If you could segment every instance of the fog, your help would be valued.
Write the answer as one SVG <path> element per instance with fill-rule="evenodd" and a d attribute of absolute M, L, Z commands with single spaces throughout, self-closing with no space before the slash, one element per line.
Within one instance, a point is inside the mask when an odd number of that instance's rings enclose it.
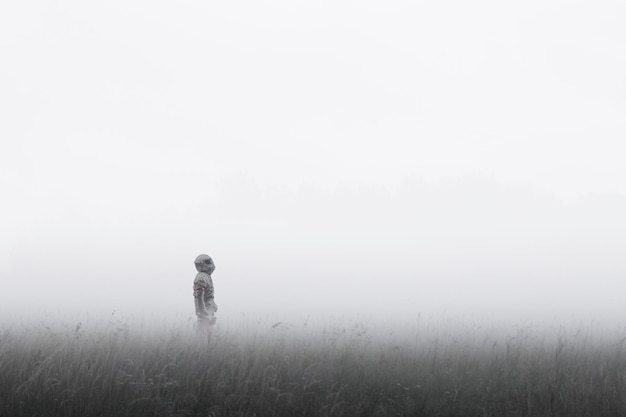
<path fill-rule="evenodd" d="M 219 6 L 190 1 L 175 4 L 136 1 L 89 5 L 77 2 L 0 5 L 0 39 L 6 59 L 2 69 L 0 184 L 3 196 L 0 211 L 0 312 L 5 317 L 23 317 L 49 313 L 193 317 L 194 257 L 204 252 L 217 263 L 213 278 L 220 317 L 268 317 L 286 322 L 324 316 L 398 321 L 449 316 L 482 321 L 622 321 L 626 266 L 626 169 L 623 163 L 626 99 L 623 18 L 626 10 L 620 2 L 571 2 L 553 0 L 505 6 L 484 0 L 473 4 L 421 2 L 237 2 Z"/>

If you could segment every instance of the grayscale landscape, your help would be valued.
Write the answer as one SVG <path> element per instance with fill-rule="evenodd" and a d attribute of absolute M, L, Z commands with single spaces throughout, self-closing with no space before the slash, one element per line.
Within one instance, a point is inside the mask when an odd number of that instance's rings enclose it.
<path fill-rule="evenodd" d="M 171 2 L 136 0 L 91 2 L 35 0 L 0 4 L 0 195 L 0 417 L 71 416 L 626 416 L 625 296 L 626 260 L 626 122 L 625 6 L 619 1 L 532 0 L 514 4 L 482 0 L 474 2 L 319 0 L 215 3 L 190 0 Z M 212 328 L 197 329 L 193 294 L 194 260 L 200 253 L 212 256 L 217 321 Z"/>

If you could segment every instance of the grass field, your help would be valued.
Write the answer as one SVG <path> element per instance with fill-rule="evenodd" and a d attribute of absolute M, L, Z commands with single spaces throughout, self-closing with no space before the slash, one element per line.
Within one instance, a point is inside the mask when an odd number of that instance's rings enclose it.
<path fill-rule="evenodd" d="M 591 325 L 573 329 L 558 328 L 538 330 L 531 326 L 519 326 L 497 331 L 470 324 L 414 323 L 399 331 L 389 326 L 369 326 L 355 322 L 292 326 L 260 320 L 234 324 L 218 323 L 208 339 L 196 335 L 191 322 L 153 326 L 111 318 L 109 322 L 98 325 L 71 323 L 4 325 L 0 334 L 0 417 L 40 416 L 474 416 L 626 416 L 626 356 L 624 352 L 624 331 L 604 332 Z"/>

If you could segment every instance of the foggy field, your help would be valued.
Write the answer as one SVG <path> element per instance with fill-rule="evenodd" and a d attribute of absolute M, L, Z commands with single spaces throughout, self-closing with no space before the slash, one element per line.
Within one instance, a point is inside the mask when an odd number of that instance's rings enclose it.
<path fill-rule="evenodd" d="M 0 72 L 0 194 L 0 417 L 215 417 L 382 416 L 501 417 L 626 417 L 626 328 L 624 302 L 626 290 L 626 77 L 626 2 L 622 0 L 438 1 L 273 0 L 269 1 L 35 1 L 0 1 L 0 43 L 4 60 Z M 212 257 L 215 266 L 202 299 L 221 306 L 210 337 L 198 338 L 194 325 L 199 289 L 195 260 L 200 253 Z"/>
<path fill-rule="evenodd" d="M 609 332 L 592 323 L 577 328 L 518 326 L 495 329 L 469 323 L 421 320 L 402 326 L 368 324 L 355 322 L 290 325 L 266 320 L 217 323 L 208 342 L 195 334 L 192 322 L 163 324 L 153 328 L 141 322 L 133 323 L 112 316 L 110 322 L 98 324 L 78 323 L 3 325 L 0 334 L 0 416 L 7 416 L 447 416 L 617 416 L 626 413 L 626 359 L 623 329 Z"/>

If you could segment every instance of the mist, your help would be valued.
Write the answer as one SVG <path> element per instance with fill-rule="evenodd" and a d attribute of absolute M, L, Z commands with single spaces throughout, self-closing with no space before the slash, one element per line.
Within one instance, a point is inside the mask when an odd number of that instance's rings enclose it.
<path fill-rule="evenodd" d="M 19 243 L 10 248 L 11 262 L 4 272 L 3 310 L 24 313 L 37 311 L 108 314 L 113 311 L 134 315 L 192 315 L 191 284 L 195 275 L 193 258 L 204 251 L 214 258 L 217 268 L 213 275 L 220 314 L 227 316 L 272 317 L 278 320 L 296 322 L 318 317 L 361 318 L 365 320 L 410 321 L 421 315 L 473 318 L 478 321 L 621 321 L 621 293 L 626 265 L 622 255 L 626 247 L 625 199 L 615 195 L 588 195 L 573 204 L 560 203 L 554 196 L 523 185 L 509 186 L 480 175 L 437 183 L 409 179 L 393 190 L 378 187 L 340 188 L 330 191 L 311 185 L 288 191 L 261 187 L 247 176 L 225 179 L 217 195 L 206 201 L 199 198 L 191 215 L 163 215 L 93 230 L 79 217 L 22 230 Z"/>
<path fill-rule="evenodd" d="M 623 163 L 626 61 L 620 52 L 626 33 L 623 24 L 626 10 L 620 2 L 534 1 L 511 5 L 390 1 L 382 4 L 346 1 L 293 4 L 281 1 L 211 5 L 192 0 L 178 5 L 137 1 L 90 5 L 74 2 L 0 5 L 0 32 L 7 63 L 2 68 L 0 183 L 4 203 L 0 206 L 0 314 L 17 319 L 45 314 L 167 316 L 187 320 L 193 317 L 193 258 L 204 252 L 215 260 L 214 282 L 220 319 L 269 317 L 281 322 L 339 318 L 399 322 L 424 317 L 460 317 L 481 322 L 536 322 L 621 321 L 626 261 L 626 169 Z"/>

